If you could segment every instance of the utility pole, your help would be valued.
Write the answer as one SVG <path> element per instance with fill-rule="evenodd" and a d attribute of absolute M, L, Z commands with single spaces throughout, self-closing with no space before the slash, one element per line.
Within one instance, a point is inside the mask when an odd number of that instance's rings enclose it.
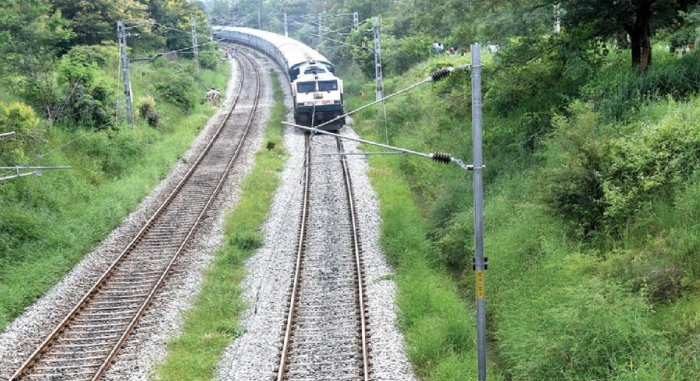
<path fill-rule="evenodd" d="M 118 40 L 123 81 L 124 85 L 124 92 L 126 103 L 127 120 L 130 126 L 134 128 L 133 101 L 133 94 L 130 77 L 130 70 L 129 66 L 130 64 L 127 49 L 127 33 L 125 25 L 122 21 L 117 22 L 118 36 Z"/>
<path fill-rule="evenodd" d="M 192 22 L 192 33 L 191 31 L 192 36 L 193 52 L 195 63 L 195 69 L 198 73 L 199 69 L 199 51 L 197 33 L 196 25 L 196 21 L 193 17 Z"/>
<path fill-rule="evenodd" d="M 560 34 L 561 30 L 561 8 L 560 3 L 556 3 L 554 6 L 554 14 L 555 18 L 554 29 L 555 34 Z"/>
<path fill-rule="evenodd" d="M 289 37 L 288 30 L 288 15 L 286 11 L 284 13 L 284 33 L 285 37 Z"/>
<path fill-rule="evenodd" d="M 354 31 L 360 30 L 359 29 L 359 13 L 357 12 L 353 12 L 353 27 Z"/>
<path fill-rule="evenodd" d="M 374 28 L 374 44 L 375 66 L 376 90 L 376 99 L 379 100 L 383 98 L 384 90 L 383 74 L 381 52 L 381 16 L 379 16 L 375 19 Z"/>
<path fill-rule="evenodd" d="M 488 267 L 487 259 L 484 254 L 484 213 L 483 164 L 482 141 L 482 99 L 481 76 L 482 71 L 480 45 L 474 43 L 471 48 L 472 52 L 471 80 L 472 90 L 472 131 L 473 153 L 474 232 L 475 252 L 474 262 L 475 278 L 475 287 L 477 314 L 477 323 L 478 381 L 486 381 L 487 376 L 486 301 L 485 273 Z"/>

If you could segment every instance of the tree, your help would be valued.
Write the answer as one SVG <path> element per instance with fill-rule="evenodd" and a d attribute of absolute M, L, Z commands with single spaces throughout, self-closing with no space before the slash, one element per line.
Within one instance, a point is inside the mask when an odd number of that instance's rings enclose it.
<path fill-rule="evenodd" d="M 55 101 L 55 82 L 53 71 L 56 55 L 60 50 L 60 46 L 70 39 L 73 35 L 66 20 L 62 17 L 60 12 L 54 10 L 47 0 L 9 0 L 4 3 L 3 10 L 0 14 L 0 79 L 3 83 L 2 87 L 23 98 L 39 110 L 47 110 L 49 105 Z"/>
<path fill-rule="evenodd" d="M 142 23 L 146 21 L 147 13 L 147 7 L 140 2 L 133 0 L 78 0 L 51 0 L 54 7 L 62 13 L 63 17 L 69 20 L 75 37 L 67 48 L 74 45 L 81 44 L 94 45 L 106 40 L 116 40 L 116 23 L 121 20 L 131 23 Z"/>
<path fill-rule="evenodd" d="M 565 11 L 563 19 L 564 24 L 576 28 L 588 28 L 594 37 L 610 39 L 622 32 L 627 34 L 630 46 L 633 65 L 644 71 L 652 64 L 652 38 L 658 30 L 666 28 L 675 28 L 683 23 L 683 12 L 687 11 L 690 5 L 699 4 L 699 0 L 565 0 L 560 2 Z"/>
<path fill-rule="evenodd" d="M 60 44 L 73 36 L 68 28 L 66 20 L 62 17 L 60 12 L 56 12 L 46 0 L 7 0 L 0 15 L 0 74 L 6 75 L 10 72 L 18 72 L 31 73 L 39 66 L 45 66 L 45 62 L 50 64 Z"/>

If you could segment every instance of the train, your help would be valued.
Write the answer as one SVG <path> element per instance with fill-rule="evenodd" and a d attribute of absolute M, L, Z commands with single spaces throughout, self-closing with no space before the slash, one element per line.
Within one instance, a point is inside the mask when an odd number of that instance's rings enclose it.
<path fill-rule="evenodd" d="M 345 123 L 344 112 L 343 87 L 343 81 L 337 77 L 335 67 L 331 61 L 323 55 L 300 41 L 271 32 L 244 27 L 212 26 L 214 38 L 251 47 L 266 54 L 283 69 L 289 82 L 294 102 L 294 117 L 297 124 L 308 126 L 319 126 L 325 130 L 335 131 L 343 127 Z"/>

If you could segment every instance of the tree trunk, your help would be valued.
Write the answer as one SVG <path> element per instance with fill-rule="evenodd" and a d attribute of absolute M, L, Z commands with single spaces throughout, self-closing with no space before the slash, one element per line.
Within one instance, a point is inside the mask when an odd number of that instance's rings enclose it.
<path fill-rule="evenodd" d="M 646 71 L 652 63 L 651 27 L 652 5 L 653 1 L 641 1 L 636 11 L 635 22 L 627 28 L 630 39 L 633 66 L 637 67 L 641 71 Z"/>

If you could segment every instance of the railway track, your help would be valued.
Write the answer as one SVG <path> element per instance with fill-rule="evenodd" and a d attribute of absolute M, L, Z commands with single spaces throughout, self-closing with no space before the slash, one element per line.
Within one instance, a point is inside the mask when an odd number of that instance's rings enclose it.
<path fill-rule="evenodd" d="M 368 329 L 364 274 L 357 214 L 354 200 L 352 182 L 345 156 L 339 156 L 340 160 L 319 158 L 315 152 L 316 145 L 327 150 L 335 149 L 339 153 L 343 152 L 342 140 L 326 136 L 316 136 L 312 145 L 311 137 L 306 135 L 305 170 L 303 181 L 303 202 L 298 239 L 296 260 L 279 363 L 274 379 L 278 381 L 313 380 L 353 380 L 370 381 L 370 360 L 368 344 Z"/>
<path fill-rule="evenodd" d="M 170 273 L 176 261 L 185 250 L 212 206 L 239 154 L 254 123 L 261 91 L 261 77 L 258 67 L 247 54 L 242 53 L 236 58 L 241 74 L 238 92 L 229 111 L 204 149 L 182 179 L 127 246 L 68 314 L 13 375 L 9 380 L 98 380 L 103 376 L 130 335 L 138 325 L 141 318 Z M 238 107 L 242 103 L 253 107 Z"/>

